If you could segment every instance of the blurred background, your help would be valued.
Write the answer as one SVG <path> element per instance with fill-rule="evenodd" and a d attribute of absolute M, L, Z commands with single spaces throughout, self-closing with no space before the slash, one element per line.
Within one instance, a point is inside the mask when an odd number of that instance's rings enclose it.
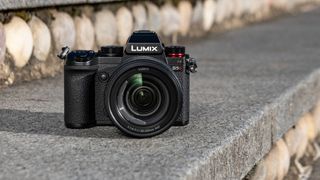
<path fill-rule="evenodd" d="M 221 32 L 248 24 L 274 18 L 283 14 L 293 12 L 299 9 L 308 9 L 316 6 L 319 0 L 197 0 L 159 0 L 155 1 L 97 0 L 92 0 L 88 2 L 84 0 L 59 0 L 55 1 L 35 0 L 24 1 L 18 0 L 7 1 L 1 0 L 0 5 L 0 86 L 7 86 L 19 82 L 53 76 L 60 73 L 62 69 L 62 63 L 56 60 L 56 55 L 62 46 L 68 46 L 74 49 L 92 49 L 97 50 L 99 46 L 114 44 L 124 44 L 133 30 L 150 29 L 160 34 L 164 42 L 173 44 L 181 42 L 186 42 L 209 33 Z"/>

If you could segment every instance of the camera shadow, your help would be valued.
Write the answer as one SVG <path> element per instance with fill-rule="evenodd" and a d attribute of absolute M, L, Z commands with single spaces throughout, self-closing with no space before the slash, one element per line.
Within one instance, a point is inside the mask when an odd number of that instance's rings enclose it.
<path fill-rule="evenodd" d="M 19 110 L 12 110 L 0 109 L 0 131 L 4 131 L 18 133 L 40 134 L 51 135 L 63 136 L 84 137 L 100 138 L 115 139 L 121 139 L 130 138 L 121 133 L 116 127 L 105 126 L 95 127 L 87 129 L 69 129 L 64 126 L 64 117 L 63 113 L 53 113 L 31 112 Z"/>

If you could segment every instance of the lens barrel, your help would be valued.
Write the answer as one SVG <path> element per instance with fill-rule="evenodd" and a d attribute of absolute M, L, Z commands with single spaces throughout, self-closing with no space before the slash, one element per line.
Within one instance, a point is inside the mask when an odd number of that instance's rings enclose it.
<path fill-rule="evenodd" d="M 105 101 L 107 109 L 113 122 L 120 130 L 129 135 L 137 137 L 149 137 L 159 134 L 168 129 L 177 118 L 181 111 L 182 103 L 182 89 L 179 81 L 175 74 L 166 64 L 155 59 L 145 59 L 145 57 L 135 57 L 135 58 L 121 65 L 113 74 L 108 84 L 105 96 Z"/>

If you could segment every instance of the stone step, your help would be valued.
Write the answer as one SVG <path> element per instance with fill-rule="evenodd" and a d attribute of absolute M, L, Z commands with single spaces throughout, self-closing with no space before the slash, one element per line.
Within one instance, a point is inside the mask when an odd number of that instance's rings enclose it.
<path fill-rule="evenodd" d="M 320 46 L 318 37 L 320 36 L 320 9 L 310 12 L 236 30 L 216 36 L 211 35 L 204 39 L 194 41 L 187 46 L 188 51 L 198 59 L 199 71 L 191 79 L 190 124 L 185 127 L 174 127 L 163 134 L 149 139 L 135 139 L 124 136 L 115 127 L 99 127 L 83 130 L 74 130 L 66 129 L 63 124 L 63 85 L 62 76 L 55 78 L 23 84 L 0 90 L 0 179 L 239 179 L 244 177 L 252 168 L 270 149 L 272 144 L 278 140 L 302 115 L 310 110 L 319 99 L 320 85 Z"/>
<path fill-rule="evenodd" d="M 81 4 L 90 3 L 94 4 L 95 3 L 103 3 L 126 1 L 124 0 L 53 0 L 55 1 L 49 0 L 51 1 L 45 0 L 1 0 L 0 3 L 0 10 L 4 10 L 21 9 L 30 8 L 47 7 L 54 6 L 73 5 L 77 5 Z"/>

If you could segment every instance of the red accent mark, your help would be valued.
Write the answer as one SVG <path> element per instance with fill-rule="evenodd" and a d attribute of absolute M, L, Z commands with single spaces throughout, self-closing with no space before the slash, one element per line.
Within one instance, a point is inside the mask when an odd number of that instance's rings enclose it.
<path fill-rule="evenodd" d="M 168 57 L 177 58 L 181 58 L 185 56 L 185 54 L 183 53 L 172 53 L 168 54 Z"/>

